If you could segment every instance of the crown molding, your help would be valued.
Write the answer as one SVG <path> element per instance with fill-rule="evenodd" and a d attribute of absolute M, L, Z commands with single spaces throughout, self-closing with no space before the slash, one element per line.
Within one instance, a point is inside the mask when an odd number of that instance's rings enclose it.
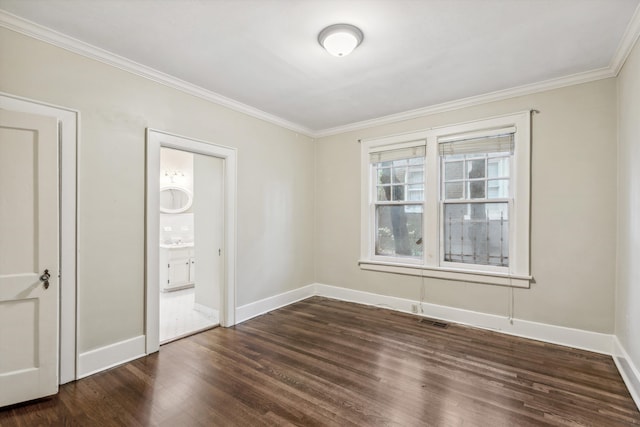
<path fill-rule="evenodd" d="M 93 59 L 156 82 L 236 111 L 310 137 L 314 136 L 314 131 L 305 127 L 211 91 L 172 76 L 87 43 L 2 10 L 0 10 L 0 26 L 48 43 L 88 58 Z"/>
<path fill-rule="evenodd" d="M 616 77 L 611 68 L 607 67 L 590 71 L 545 81 L 479 95 L 407 111 L 327 129 L 315 132 L 314 137 L 319 138 L 363 129 L 417 118 L 428 115 L 450 111 L 483 104 L 560 88 L 612 77 Z"/>
<path fill-rule="evenodd" d="M 618 75 L 632 50 L 640 35 L 640 3 L 636 9 L 624 33 L 621 41 L 611 62 L 610 67 L 614 72 L 616 76 Z"/>

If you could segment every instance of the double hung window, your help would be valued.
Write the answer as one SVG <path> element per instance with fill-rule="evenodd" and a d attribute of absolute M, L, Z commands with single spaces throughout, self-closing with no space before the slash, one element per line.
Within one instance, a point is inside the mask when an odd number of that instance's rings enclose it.
<path fill-rule="evenodd" d="M 366 141 L 362 142 L 362 250 L 360 263 L 362 268 L 514 286 L 528 286 L 529 272 L 529 237 L 530 129 L 529 112 Z"/>
<path fill-rule="evenodd" d="M 440 165 L 441 199 L 442 211 L 441 215 L 443 248 L 443 261 L 447 262 L 481 266 L 509 267 L 509 215 L 512 196 L 510 192 L 510 167 L 513 156 L 514 129 L 499 130 L 502 134 L 454 140 L 438 140 Z"/>
<path fill-rule="evenodd" d="M 372 213 L 375 220 L 375 255 L 381 257 L 402 258 L 420 260 L 423 255 L 423 247 L 421 243 L 423 226 L 425 153 L 425 145 L 417 145 L 381 151 L 371 151 L 370 157 L 375 183 L 372 187 L 373 192 Z"/>

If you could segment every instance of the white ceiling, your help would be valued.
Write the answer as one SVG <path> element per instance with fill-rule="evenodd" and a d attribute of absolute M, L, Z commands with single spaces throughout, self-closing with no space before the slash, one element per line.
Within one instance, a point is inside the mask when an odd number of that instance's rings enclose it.
<path fill-rule="evenodd" d="M 610 69 L 640 0 L 0 0 L 0 9 L 164 73 L 262 112 L 314 134 L 356 123 L 466 98 L 604 69 Z M 317 34 L 327 25 L 343 22 L 354 24 L 364 32 L 363 44 L 348 57 L 336 58 L 324 51 L 317 42 Z"/>

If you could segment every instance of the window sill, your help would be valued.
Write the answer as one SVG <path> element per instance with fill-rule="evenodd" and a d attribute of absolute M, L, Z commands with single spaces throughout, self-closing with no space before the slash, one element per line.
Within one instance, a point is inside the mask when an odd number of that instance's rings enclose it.
<path fill-rule="evenodd" d="M 522 288 L 529 288 L 533 278 L 529 276 L 506 274 L 491 272 L 461 270 L 449 268 L 435 267 L 427 267 L 420 265 L 416 265 L 366 260 L 360 260 L 358 263 L 361 269 L 365 270 L 433 278 L 448 280 L 454 280 L 468 282 L 502 286 Z"/>

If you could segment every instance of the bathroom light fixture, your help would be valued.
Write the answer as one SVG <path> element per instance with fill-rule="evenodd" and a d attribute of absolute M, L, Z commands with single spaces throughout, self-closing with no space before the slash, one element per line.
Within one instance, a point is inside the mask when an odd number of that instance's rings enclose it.
<path fill-rule="evenodd" d="M 177 178 L 181 178 L 185 177 L 184 173 L 180 170 L 165 170 L 164 172 L 164 176 L 169 178 L 172 183 L 174 183 Z"/>
<path fill-rule="evenodd" d="M 362 31 L 358 28 L 349 24 L 334 24 L 325 28 L 319 33 L 318 38 L 319 44 L 332 55 L 340 57 L 350 54 L 362 41 L 364 37 Z"/>

